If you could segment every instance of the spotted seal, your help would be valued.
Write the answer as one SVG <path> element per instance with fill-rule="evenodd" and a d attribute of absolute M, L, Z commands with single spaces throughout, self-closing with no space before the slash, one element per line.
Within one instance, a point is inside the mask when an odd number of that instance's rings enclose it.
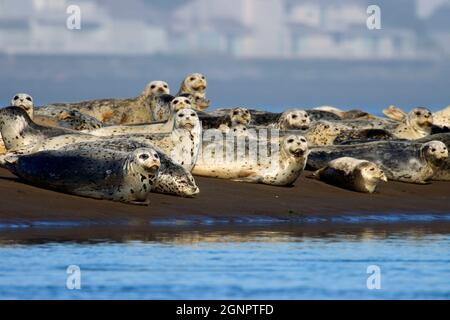
<path fill-rule="evenodd" d="M 204 130 L 211 129 L 220 129 L 225 132 L 229 131 L 230 128 L 240 125 L 248 126 L 251 122 L 251 114 L 249 110 L 240 106 L 235 108 L 227 109 L 218 109 L 211 113 L 201 112 L 198 113 L 200 119 Z"/>
<path fill-rule="evenodd" d="M 85 101 L 74 103 L 58 103 L 50 104 L 35 110 L 36 113 L 44 116 L 55 117 L 63 111 L 68 112 L 74 110 L 95 118 L 105 124 L 111 125 L 122 124 L 126 124 L 147 123 L 152 121 L 152 114 L 150 108 L 150 103 L 153 96 L 163 94 L 160 92 L 169 92 L 166 82 L 161 81 L 152 81 L 146 86 L 141 95 L 134 98 L 124 99 L 106 99 Z"/>
<path fill-rule="evenodd" d="M 447 149 L 449 149 L 450 147 L 450 133 L 442 133 L 438 134 L 435 134 L 416 140 L 419 143 L 426 143 L 432 141 L 440 141 L 446 145 Z M 448 158 L 443 165 L 439 167 L 437 171 L 433 177 L 433 180 L 450 181 L 450 158 Z"/>
<path fill-rule="evenodd" d="M 236 145 L 233 140 L 222 139 L 222 136 L 213 137 L 207 140 L 204 136 L 203 143 L 202 153 L 199 157 L 193 171 L 194 175 L 204 176 L 253 183 L 259 183 L 271 185 L 284 186 L 293 184 L 303 171 L 305 166 L 308 155 L 307 140 L 301 136 L 291 135 L 282 139 L 280 144 L 272 144 L 265 141 L 255 143 L 265 144 L 270 154 L 266 156 L 252 154 L 257 148 L 249 143 L 245 143 L 241 148 Z M 239 143 L 247 141 L 241 139 Z M 257 149 L 260 150 L 261 144 Z"/>
<path fill-rule="evenodd" d="M 102 127 L 103 125 L 100 121 L 95 118 L 75 110 L 63 110 L 55 112 L 52 116 L 43 115 L 38 111 L 35 115 L 34 110 L 34 103 L 33 99 L 30 95 L 23 93 L 15 94 L 11 101 L 11 105 L 22 108 L 27 112 L 29 116 L 36 124 L 45 126 L 60 127 L 76 130 L 90 130 Z"/>
<path fill-rule="evenodd" d="M 170 106 L 171 110 L 169 117 L 167 121 L 162 121 L 154 122 L 146 124 L 124 125 L 111 126 L 105 127 L 99 129 L 86 131 L 88 133 L 97 136 L 111 136 L 127 134 L 137 134 L 160 133 L 167 133 L 172 131 L 174 123 L 174 119 L 175 115 L 179 110 L 191 108 L 192 104 L 190 99 L 186 97 L 177 97 L 170 102 Z"/>
<path fill-rule="evenodd" d="M 369 161 L 357 159 L 349 157 L 342 157 L 331 161 L 324 167 L 315 172 L 313 176 L 318 179 L 327 183 L 343 188 L 365 193 L 373 193 L 380 182 L 382 181 L 386 182 L 387 178 L 383 171 L 374 163 Z"/>
<path fill-rule="evenodd" d="M 397 141 L 387 141 L 371 142 L 352 145 L 343 145 L 312 148 L 308 160 L 308 168 L 317 170 L 326 166 L 332 160 L 343 157 L 350 157 L 373 162 L 379 166 L 385 173 L 389 180 L 393 180 L 412 183 L 423 184 L 429 181 L 439 169 L 448 157 L 448 150 L 444 143 L 437 141 L 432 141 L 425 143 L 419 143 L 407 141 Z"/>
<path fill-rule="evenodd" d="M 139 141 L 147 142 L 160 148 L 172 158 L 176 162 L 180 164 L 190 172 L 194 166 L 197 159 L 200 147 L 200 143 L 202 136 L 202 128 L 197 113 L 191 109 L 181 109 L 175 114 L 174 121 L 173 130 L 169 133 L 137 134 L 129 135 L 124 135 Z"/>
<path fill-rule="evenodd" d="M 132 204 L 147 204 L 148 195 L 158 177 L 160 162 L 158 153 L 151 147 L 137 149 L 130 153 L 99 149 L 92 153 L 91 149 L 66 151 L 59 150 L 43 151 L 27 155 L 17 156 L 4 156 L 0 161 L 4 167 L 28 183 L 42 187 L 80 196 L 117 201 Z"/>
<path fill-rule="evenodd" d="M 409 112 L 406 116 L 393 132 L 394 135 L 398 138 L 412 140 L 419 139 L 427 136 L 431 134 L 432 127 L 433 123 L 433 118 L 432 114 L 428 109 L 424 108 L 415 108 Z"/>
<path fill-rule="evenodd" d="M 433 113 L 433 124 L 432 131 L 438 133 L 443 132 L 440 129 L 450 128 L 450 106 L 443 109 Z M 389 118 L 400 122 L 405 120 L 408 115 L 404 110 L 392 105 L 387 108 L 383 110 L 384 115 Z"/>
<path fill-rule="evenodd" d="M 28 149 L 31 151 L 39 146 L 42 142 L 53 138 L 65 135 L 68 136 L 78 136 L 83 135 L 78 132 L 68 129 L 42 126 L 35 124 L 30 118 L 27 112 L 18 107 L 7 107 L 0 110 L 0 130 L 6 150 L 11 151 L 17 151 L 23 149 Z"/>
<path fill-rule="evenodd" d="M 158 178 L 153 186 L 152 191 L 153 192 L 178 196 L 183 197 L 195 197 L 200 191 L 191 173 L 180 165 L 176 163 L 165 153 L 160 149 L 147 142 L 138 141 L 133 139 L 120 137 L 112 137 L 114 138 L 102 139 L 97 141 L 83 142 L 73 144 L 69 144 L 59 149 L 64 151 L 79 150 L 86 150 L 92 153 L 105 149 L 122 152 L 133 152 L 138 149 L 150 147 L 155 149 L 159 155 L 160 163 Z"/>
<path fill-rule="evenodd" d="M 203 74 L 197 73 L 193 73 L 186 76 L 182 82 L 179 90 L 176 96 L 185 96 L 190 97 L 193 103 L 194 109 L 198 111 L 202 111 L 209 107 L 210 101 L 206 97 L 207 82 L 206 78 Z"/>
<path fill-rule="evenodd" d="M 11 102 L 11 106 L 13 106 L 21 108 L 25 111 L 26 111 L 30 118 L 33 119 L 34 109 L 34 102 L 32 96 L 28 94 L 24 93 L 17 93 L 12 97 Z"/>

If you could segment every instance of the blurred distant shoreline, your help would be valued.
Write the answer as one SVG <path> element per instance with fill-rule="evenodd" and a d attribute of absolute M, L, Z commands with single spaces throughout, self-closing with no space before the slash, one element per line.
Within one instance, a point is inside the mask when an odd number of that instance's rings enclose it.
<path fill-rule="evenodd" d="M 450 61 L 429 59 L 399 60 L 392 59 L 384 60 L 300 59 L 246 59 L 217 55 L 193 55 L 188 57 L 177 55 L 137 55 L 133 56 L 107 55 L 28 55 L 0 55 L 0 106 L 7 105 L 12 95 L 18 92 L 27 92 L 33 95 L 38 105 L 54 102 L 77 101 L 96 98 L 137 96 L 150 80 L 159 79 L 168 81 L 173 93 L 177 91 L 182 78 L 190 72 L 203 72 L 209 80 L 208 95 L 212 101 L 212 107 L 233 106 L 239 105 L 277 111 L 290 107 L 312 107 L 322 105 L 332 105 L 345 108 L 358 108 L 377 113 L 389 104 L 395 104 L 407 109 L 416 106 L 425 106 L 434 110 L 450 105 Z"/>

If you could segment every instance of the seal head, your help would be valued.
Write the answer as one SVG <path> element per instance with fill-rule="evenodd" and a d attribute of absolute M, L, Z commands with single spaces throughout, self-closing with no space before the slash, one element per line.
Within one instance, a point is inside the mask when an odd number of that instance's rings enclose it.
<path fill-rule="evenodd" d="M 307 129 L 311 122 L 310 118 L 307 112 L 303 110 L 297 109 L 291 109 L 282 113 L 281 117 L 280 117 L 278 125 L 279 125 L 279 129 L 284 130 L 303 129 Z"/>
<path fill-rule="evenodd" d="M 33 119 L 33 115 L 34 103 L 33 98 L 29 95 L 25 93 L 19 93 L 15 95 L 14 96 L 11 101 L 11 106 L 19 107 L 26 111 L 30 118 Z"/>

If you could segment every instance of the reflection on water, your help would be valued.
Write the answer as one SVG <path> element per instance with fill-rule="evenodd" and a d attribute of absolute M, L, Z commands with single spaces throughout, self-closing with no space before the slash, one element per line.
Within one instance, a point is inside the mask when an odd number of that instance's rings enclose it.
<path fill-rule="evenodd" d="M 26 230 L 3 230 L 0 234 L 0 298 L 54 298 L 77 299 L 100 298 L 151 299 L 289 299 L 310 298 L 314 299 L 333 298 L 380 299 L 429 298 L 450 299 L 450 223 L 426 225 L 390 224 L 363 225 L 269 225 L 256 227 L 240 226 L 165 228 L 145 227 L 126 228 L 114 227 L 74 228 L 33 228 Z M 70 291 L 66 287 L 68 265 L 78 265 L 81 269 L 81 290 Z M 369 290 L 366 285 L 368 265 L 378 265 L 381 269 L 381 290 Z"/>

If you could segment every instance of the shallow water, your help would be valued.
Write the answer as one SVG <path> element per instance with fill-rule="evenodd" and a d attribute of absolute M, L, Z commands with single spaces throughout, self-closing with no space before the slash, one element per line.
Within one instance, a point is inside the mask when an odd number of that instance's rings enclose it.
<path fill-rule="evenodd" d="M 139 229 L 103 227 L 87 229 L 65 228 L 18 230 L 0 230 L 0 299 L 90 299 L 304 299 L 450 299 L 450 230 L 447 223 L 438 224 L 414 224 L 340 225 L 334 224 L 326 226 L 289 224 L 254 227 L 242 226 L 173 228 Z M 66 288 L 67 275 L 66 270 L 69 265 L 78 265 L 81 270 L 81 290 L 70 290 Z M 381 273 L 381 289 L 368 290 L 366 282 L 368 277 L 367 268 L 372 265 L 379 266 Z"/>

